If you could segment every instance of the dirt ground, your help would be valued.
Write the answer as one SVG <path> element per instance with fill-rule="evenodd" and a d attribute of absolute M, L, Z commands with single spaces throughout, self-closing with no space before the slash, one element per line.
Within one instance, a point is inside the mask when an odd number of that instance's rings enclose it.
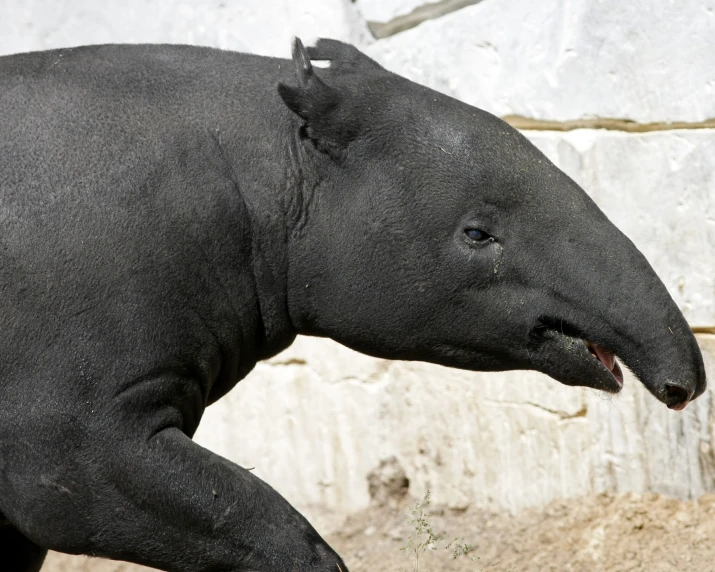
<path fill-rule="evenodd" d="M 656 495 L 603 495 L 596 497 L 555 502 L 544 509 L 524 511 L 514 516 L 471 510 L 458 513 L 428 505 L 422 510 L 432 515 L 425 518 L 435 533 L 444 533 L 445 540 L 437 541 L 437 549 L 426 549 L 419 557 L 419 572 L 595 571 L 634 572 L 715 571 L 715 495 L 707 495 L 694 502 L 684 502 Z M 327 540 L 344 558 L 352 572 L 415 572 L 415 558 L 409 551 L 401 550 L 416 533 L 411 510 L 415 500 L 393 500 L 350 517 L 336 533 L 327 536 Z M 147 569 L 117 563 L 51 554 L 42 572 L 136 572 Z M 471 543 L 470 552 L 455 559 L 444 547 L 455 536 L 464 537 L 459 543 Z"/>

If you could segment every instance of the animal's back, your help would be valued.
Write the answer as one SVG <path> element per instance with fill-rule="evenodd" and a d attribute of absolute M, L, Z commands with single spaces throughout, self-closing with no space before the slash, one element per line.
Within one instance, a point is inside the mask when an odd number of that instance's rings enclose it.
<path fill-rule="evenodd" d="M 181 129 L 221 128 L 220 124 L 213 125 L 208 122 L 227 108 L 233 110 L 231 120 L 244 119 L 256 114 L 256 105 L 270 105 L 265 94 L 275 92 L 282 60 L 189 46 L 136 45 L 104 45 L 39 52 L 0 57 L 0 169 L 3 198 L 7 199 L 7 190 L 33 186 L 41 193 L 64 184 L 76 186 L 90 177 L 96 183 L 113 175 L 101 169 L 113 164 L 124 165 L 147 158 L 147 152 L 161 152 L 161 146 L 174 143 L 166 138 L 186 134 Z"/>

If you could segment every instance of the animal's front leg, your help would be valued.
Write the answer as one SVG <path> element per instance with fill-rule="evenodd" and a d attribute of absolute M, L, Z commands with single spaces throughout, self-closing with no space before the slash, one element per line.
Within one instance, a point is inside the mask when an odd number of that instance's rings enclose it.
<path fill-rule="evenodd" d="M 99 556 L 130 561 L 173 572 L 220 572 L 239 571 L 272 572 L 347 572 L 346 566 L 301 514 L 272 488 L 250 472 L 197 445 L 179 429 L 187 416 L 179 414 L 183 407 L 170 405 L 160 395 L 166 388 L 187 385 L 173 380 L 156 380 L 145 384 L 135 395 L 112 405 L 114 412 L 121 411 L 122 423 L 114 423 L 113 435 L 99 439 L 100 452 L 95 458 L 97 479 L 90 490 L 94 500 L 86 517 L 91 519 L 92 536 L 87 551 Z M 164 405 L 151 404 L 155 397 Z"/>
<path fill-rule="evenodd" d="M 105 509 L 96 525 L 97 534 L 93 540 L 95 553 L 111 558 L 127 560 L 174 572 L 235 571 L 287 572 L 294 571 L 347 572 L 346 566 L 305 519 L 273 489 L 250 472 L 198 446 L 176 428 L 167 428 L 157 433 L 147 443 L 125 442 L 121 452 L 112 451 L 113 497 L 102 499 Z"/>

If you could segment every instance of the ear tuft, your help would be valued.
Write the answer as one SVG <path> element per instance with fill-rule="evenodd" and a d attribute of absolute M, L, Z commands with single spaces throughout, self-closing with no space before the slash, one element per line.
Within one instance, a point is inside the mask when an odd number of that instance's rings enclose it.
<path fill-rule="evenodd" d="M 317 40 L 316 45 L 307 49 L 310 59 L 318 61 L 331 61 L 331 67 L 343 70 L 372 69 L 373 70 L 385 70 L 377 62 L 369 57 L 352 45 L 333 39 L 322 38 Z"/>
<path fill-rule="evenodd" d="M 292 53 L 298 87 L 293 87 L 279 82 L 278 91 L 283 100 L 292 111 L 308 122 L 315 121 L 320 117 L 324 117 L 336 108 L 342 100 L 339 92 L 325 84 L 315 73 L 307 51 L 299 38 L 294 38 Z"/>

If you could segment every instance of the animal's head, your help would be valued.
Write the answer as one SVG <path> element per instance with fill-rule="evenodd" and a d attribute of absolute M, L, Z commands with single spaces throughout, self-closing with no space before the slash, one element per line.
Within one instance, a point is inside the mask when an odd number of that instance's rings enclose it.
<path fill-rule="evenodd" d="M 514 129 L 492 115 L 390 73 L 349 45 L 323 40 L 306 52 L 298 40 L 293 47 L 298 87 L 281 84 L 278 92 L 297 117 L 296 137 L 305 206 L 290 240 L 289 303 L 291 318 L 300 332 L 330 337 L 362 352 L 389 358 L 427 361 L 470 370 L 535 369 L 569 385 L 584 385 L 616 393 L 622 387 L 622 374 L 614 355 L 624 362 L 659 400 L 678 410 L 705 390 L 703 359 L 688 324 L 643 255 L 605 216 L 583 190 Z M 309 59 L 330 60 L 330 69 L 314 69 Z"/>

